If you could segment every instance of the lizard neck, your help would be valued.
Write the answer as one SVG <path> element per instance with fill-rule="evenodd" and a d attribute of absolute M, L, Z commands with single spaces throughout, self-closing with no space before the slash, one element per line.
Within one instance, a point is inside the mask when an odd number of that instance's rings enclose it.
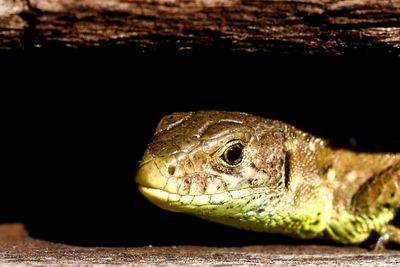
<path fill-rule="evenodd" d="M 376 196 L 372 197 L 363 204 L 367 210 L 360 210 L 359 203 L 355 203 L 356 194 L 363 194 L 372 189 L 368 186 L 374 178 L 383 173 L 400 160 L 400 154 L 378 153 L 357 153 L 342 149 L 334 150 L 327 148 L 329 152 L 328 160 L 327 168 L 322 172 L 323 179 L 331 190 L 333 195 L 332 206 L 333 207 L 331 217 L 325 231 L 325 237 L 344 243 L 356 244 L 362 242 L 367 239 L 372 230 L 378 230 L 384 225 L 392 220 L 395 214 L 394 210 L 385 206 L 378 206 Z"/>
<path fill-rule="evenodd" d="M 342 149 L 334 150 L 327 149 L 331 151 L 329 157 L 321 157 L 326 159 L 327 163 L 325 169 L 321 172 L 324 180 L 333 193 L 333 206 L 336 213 L 340 214 L 345 211 L 351 212 L 352 204 L 352 199 L 354 195 L 360 188 L 364 184 L 370 179 L 382 172 L 400 160 L 400 154 L 380 153 L 357 153 Z"/>

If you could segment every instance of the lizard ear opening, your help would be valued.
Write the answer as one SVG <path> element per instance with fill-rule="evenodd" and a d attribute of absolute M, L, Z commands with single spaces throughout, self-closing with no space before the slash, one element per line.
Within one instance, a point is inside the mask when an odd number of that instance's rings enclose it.
<path fill-rule="evenodd" d="M 290 177 L 290 172 L 291 156 L 290 152 L 287 151 L 285 155 L 284 166 L 284 177 L 285 187 L 287 188 L 289 187 Z"/>

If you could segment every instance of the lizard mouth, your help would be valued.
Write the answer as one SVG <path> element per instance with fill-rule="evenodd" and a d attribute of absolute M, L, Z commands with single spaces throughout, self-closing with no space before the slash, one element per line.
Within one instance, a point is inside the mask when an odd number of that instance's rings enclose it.
<path fill-rule="evenodd" d="M 179 212 L 190 212 L 200 206 L 204 207 L 208 206 L 213 207 L 229 202 L 233 198 L 250 194 L 250 189 L 234 191 L 228 191 L 226 185 L 220 177 L 208 174 L 196 173 L 186 174 L 181 176 L 167 175 L 167 171 L 162 168 L 163 165 L 155 159 L 144 161 L 139 167 L 136 176 L 136 182 L 139 186 L 139 191 L 152 203 L 159 207 L 170 211 Z M 181 173 L 178 169 L 174 173 Z"/>
<path fill-rule="evenodd" d="M 195 207 L 213 204 L 220 204 L 230 199 L 230 194 L 224 190 L 220 184 L 221 180 L 215 177 L 209 177 L 198 174 L 190 174 L 180 178 L 163 175 L 154 159 L 140 165 L 136 175 L 136 181 L 139 186 L 139 191 L 152 203 L 161 208 L 171 211 L 178 212 L 190 211 L 191 207 Z"/>
<path fill-rule="evenodd" d="M 193 196 L 185 195 L 181 185 L 183 180 L 181 177 L 180 179 L 163 175 L 155 161 L 156 160 L 149 160 L 139 166 L 136 176 L 136 182 L 139 186 L 139 191 L 151 202 L 157 206 L 164 209 L 175 212 L 183 212 L 182 207 L 193 202 Z"/>
<path fill-rule="evenodd" d="M 162 174 L 157 166 L 153 160 L 150 160 L 140 165 L 137 172 L 136 177 L 136 183 L 137 183 L 142 187 L 146 188 L 159 189 L 163 189 L 168 181 L 168 177 L 166 177 Z"/>
<path fill-rule="evenodd" d="M 264 226 L 262 222 L 252 218 L 255 209 L 264 201 L 267 188 L 248 188 L 250 187 L 229 190 L 221 177 L 204 173 L 184 173 L 178 166 L 172 176 L 168 171 L 168 164 L 165 164 L 166 160 L 162 161 L 157 158 L 144 161 L 139 167 L 136 176 L 136 181 L 138 184 L 140 193 L 152 203 L 162 209 L 174 212 L 181 212 L 198 216 L 208 220 L 225 224 L 240 228 L 246 228 L 246 225 L 242 226 L 242 221 L 251 221 L 261 230 Z"/>
<path fill-rule="evenodd" d="M 215 174 L 194 172 L 190 173 L 186 172 L 179 164 L 172 165 L 171 163 L 173 159 L 166 157 L 159 158 L 151 156 L 147 150 L 139 167 L 136 176 L 136 181 L 139 186 L 139 190 L 150 202 L 163 209 L 175 212 L 186 212 L 201 216 L 205 214 L 215 213 L 218 208 L 220 213 L 226 214 L 228 208 L 234 214 L 238 207 L 246 204 L 255 195 L 264 194 L 265 188 L 241 188 L 235 189 L 229 188 L 221 176 Z M 173 171 L 169 170 L 170 165 L 175 166 Z M 231 206 L 233 202 L 237 203 L 235 207 Z"/>
<path fill-rule="evenodd" d="M 244 189 L 235 191 L 212 194 L 194 195 L 182 195 L 168 192 L 164 190 L 152 188 L 141 185 L 139 185 L 139 191 L 152 203 L 160 208 L 175 212 L 187 212 L 191 213 L 195 211 L 194 213 L 197 213 L 202 210 L 196 210 L 201 207 L 205 209 L 214 209 L 225 204 L 231 202 L 235 198 L 247 197 L 252 194 L 249 189 Z"/>

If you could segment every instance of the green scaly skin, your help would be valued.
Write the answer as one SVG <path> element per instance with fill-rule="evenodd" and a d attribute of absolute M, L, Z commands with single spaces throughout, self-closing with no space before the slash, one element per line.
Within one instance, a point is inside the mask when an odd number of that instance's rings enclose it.
<path fill-rule="evenodd" d="M 192 214 L 205 219 L 239 228 L 262 232 L 278 233 L 300 238 L 316 238 L 327 239 L 346 244 L 357 244 L 366 240 L 373 231 L 381 235 L 376 248 L 380 248 L 390 241 L 400 244 L 400 230 L 390 223 L 400 208 L 400 154 L 358 153 L 341 149 L 333 150 L 320 139 L 281 122 L 237 112 L 209 111 L 200 111 L 188 113 L 174 113 L 162 119 L 144 155 L 137 172 L 136 180 L 143 195 L 156 205 L 167 210 Z"/>

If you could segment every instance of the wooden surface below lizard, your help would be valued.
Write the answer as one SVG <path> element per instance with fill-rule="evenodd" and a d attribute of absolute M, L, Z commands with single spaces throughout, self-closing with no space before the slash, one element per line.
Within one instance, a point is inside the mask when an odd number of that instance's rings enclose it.
<path fill-rule="evenodd" d="M 278 245 L 231 247 L 174 246 L 166 247 L 154 247 L 150 246 L 140 247 L 87 247 L 73 246 L 34 239 L 28 236 L 22 224 L 0 224 L 0 265 L 5 266 L 51 265 L 63 266 L 68 265 L 86 265 L 97 266 L 120 265 L 134 266 L 139 265 L 183 265 L 188 266 L 213 265 L 256 266 L 260 265 L 281 266 L 291 265 L 296 266 L 304 265 L 323 266 L 341 265 L 352 266 L 395 266 L 400 264 L 400 252 L 393 250 L 386 250 L 382 252 L 372 252 L 356 247 L 346 247 L 303 245 Z"/>

